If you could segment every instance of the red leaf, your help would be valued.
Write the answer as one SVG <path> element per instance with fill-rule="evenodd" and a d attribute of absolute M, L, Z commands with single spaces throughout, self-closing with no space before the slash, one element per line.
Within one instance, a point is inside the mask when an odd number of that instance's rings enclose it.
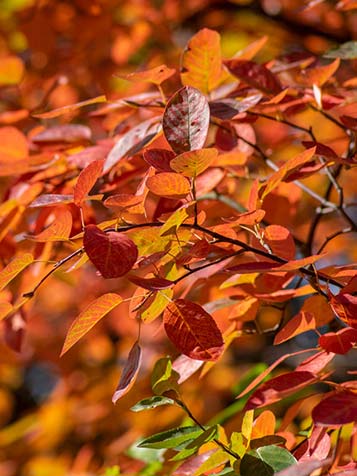
<path fill-rule="evenodd" d="M 340 119 L 343 124 L 350 129 L 357 131 L 357 118 L 355 117 L 350 116 L 346 115 L 342 115 L 341 117 L 340 115 Z"/>
<path fill-rule="evenodd" d="M 188 179 L 177 173 L 171 172 L 163 172 L 148 178 L 147 182 L 147 186 L 150 191 L 156 195 L 163 197 L 172 199 L 176 199 L 185 198 L 191 189 Z"/>
<path fill-rule="evenodd" d="M 263 65 L 248 60 L 233 59 L 225 61 L 224 63 L 232 74 L 254 88 L 264 91 L 264 92 L 276 94 L 280 92 L 282 88 L 280 83 L 276 76 L 267 68 Z"/>
<path fill-rule="evenodd" d="M 313 429 L 311 436 L 302 443 L 294 453 L 295 458 L 300 461 L 310 461 L 312 457 L 321 460 L 325 460 L 329 453 L 331 446 L 331 441 L 330 437 L 327 433 L 327 429 L 318 426 Z"/>
<path fill-rule="evenodd" d="M 175 283 L 172 281 L 162 278 L 155 277 L 151 278 L 143 278 L 136 276 L 131 276 L 127 277 L 130 281 L 138 286 L 151 291 L 155 291 L 165 289 L 172 287 Z"/>
<path fill-rule="evenodd" d="M 5 268 L 1 270 L 0 275 L 0 291 L 6 286 L 21 272 L 27 267 L 35 261 L 33 257 L 30 253 L 26 253 L 21 255 L 16 256 Z"/>
<path fill-rule="evenodd" d="M 211 115 L 220 119 L 224 120 L 231 119 L 238 114 L 246 111 L 255 106 L 263 97 L 261 93 L 257 93 L 240 100 L 225 98 L 213 101 L 212 100 L 209 104 Z"/>
<path fill-rule="evenodd" d="M 320 402 L 312 411 L 312 418 L 315 423 L 322 426 L 334 427 L 357 421 L 357 397 L 356 393 L 345 391 L 334 392 Z"/>
<path fill-rule="evenodd" d="M 330 298 L 330 304 L 333 310 L 338 317 L 349 325 L 350 327 L 357 328 L 357 297 L 347 293 L 340 293 L 335 296 L 331 295 Z"/>
<path fill-rule="evenodd" d="M 104 278 L 116 278 L 124 275 L 131 270 L 137 259 L 138 255 L 138 249 L 132 240 L 122 233 L 110 232 L 106 233 L 101 230 L 95 225 L 89 225 L 85 227 L 83 244 L 85 250 L 89 258 Z"/>
<path fill-rule="evenodd" d="M 222 335 L 212 316 L 205 311 L 201 306 L 192 302 L 181 299 L 177 299 L 169 304 L 164 313 L 163 320 L 165 329 L 168 336 L 177 348 L 184 354 L 193 359 L 200 360 L 217 360 L 223 352 L 224 344 Z"/>
<path fill-rule="evenodd" d="M 316 374 L 322 371 L 330 361 L 334 359 L 335 355 L 334 353 L 328 352 L 322 351 L 324 352 L 318 352 L 309 357 L 302 362 L 296 367 L 295 371 L 307 371 Z"/>
<path fill-rule="evenodd" d="M 168 142 L 174 151 L 179 154 L 187 151 L 201 149 L 204 145 L 208 132 L 210 112 L 208 102 L 204 95 L 194 88 L 189 86 L 185 86 L 175 93 L 170 99 L 166 107 L 163 117 L 163 128 L 164 134 Z"/>
<path fill-rule="evenodd" d="M 313 373 L 305 371 L 295 371 L 280 375 L 262 384 L 253 394 L 249 399 L 244 410 L 248 410 L 265 406 L 280 400 L 296 392 L 317 381 L 317 377 Z"/>
<path fill-rule="evenodd" d="M 135 382 L 139 372 L 142 358 L 142 354 L 141 349 L 137 341 L 131 349 L 129 353 L 128 359 L 123 369 L 118 386 L 112 398 L 112 402 L 115 404 L 122 396 L 129 392 Z"/>
<path fill-rule="evenodd" d="M 86 126 L 77 124 L 68 124 L 66 125 L 60 125 L 48 128 L 38 133 L 32 137 L 32 141 L 36 143 L 53 143 L 60 142 L 71 143 L 90 140 L 92 134 L 90 128 Z"/>
<path fill-rule="evenodd" d="M 85 310 L 81 312 L 77 318 L 73 322 L 68 332 L 61 352 L 61 356 L 65 353 L 76 343 L 105 316 L 105 315 L 122 302 L 122 298 L 118 295 L 113 293 L 108 293 L 101 296 L 87 306 Z"/>
<path fill-rule="evenodd" d="M 25 335 L 26 327 L 26 322 L 21 312 L 18 312 L 4 320 L 4 340 L 7 346 L 16 352 L 20 352 L 22 347 L 23 340 Z"/>
<path fill-rule="evenodd" d="M 86 168 L 82 170 L 78 177 L 77 181 L 74 187 L 74 203 L 78 206 L 80 206 L 82 202 L 88 194 L 100 176 L 102 172 L 103 166 L 103 160 L 97 160 L 90 163 Z"/>
<path fill-rule="evenodd" d="M 143 152 L 143 157 L 147 163 L 148 163 L 160 172 L 173 172 L 173 171 L 170 165 L 170 161 L 176 156 L 172 151 L 164 149 L 148 149 Z"/>
<path fill-rule="evenodd" d="M 328 352 L 332 352 L 336 354 L 346 354 L 357 342 L 357 330 L 352 328 L 345 328 L 340 330 L 335 333 L 333 332 L 327 333 L 319 337 L 319 345 Z"/>
<path fill-rule="evenodd" d="M 287 468 L 275 474 L 275 476 L 309 476 L 316 470 L 325 467 L 330 466 L 332 462 L 332 459 L 326 459 L 323 461 L 312 459 L 308 461 L 298 462 L 298 463 Z M 337 472 L 336 475 L 337 476 Z"/>

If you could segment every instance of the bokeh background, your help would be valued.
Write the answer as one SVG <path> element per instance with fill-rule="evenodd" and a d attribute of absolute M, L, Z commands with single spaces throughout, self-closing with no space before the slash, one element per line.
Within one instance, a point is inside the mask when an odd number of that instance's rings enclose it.
<path fill-rule="evenodd" d="M 215 29 L 221 33 L 223 56 L 228 58 L 256 39 L 268 34 L 270 40 L 259 54 L 259 61 L 267 61 L 282 54 L 306 51 L 319 55 L 337 44 L 357 38 L 357 2 L 274 0 L 257 1 L 161 0 L 0 0 L 0 125 L 14 125 L 27 133 L 38 124 L 31 115 L 31 111 L 53 109 L 103 94 L 111 101 L 144 91 L 146 86 L 128 83 L 114 75 L 152 67 L 163 63 L 176 68 L 188 39 L 202 27 Z M 48 281 L 38 294 L 21 352 L 16 353 L 0 340 L 0 476 L 48 476 L 116 474 L 118 464 L 123 474 L 164 475 L 157 454 L 135 450 L 135 443 L 139 437 L 182 423 L 182 412 L 171 408 L 137 414 L 129 411 L 131 405 L 150 393 L 150 370 L 158 357 L 173 352 L 157 326 L 143 327 L 144 365 L 134 389 L 114 407 L 111 398 L 130 347 L 136 338 L 137 328 L 135 322 L 127 317 L 128 309 L 121 306 L 100 324 L 70 352 L 59 360 L 59 355 L 68 326 L 81 307 L 106 286 L 94 273 L 83 273 L 74 277 L 69 274 Z M 204 422 L 217 415 L 232 429 L 239 423 L 239 405 L 233 398 L 244 385 L 247 378 L 262 371 L 265 362 L 271 362 L 275 355 L 269 346 L 270 336 L 254 334 L 241 338 L 223 360 L 200 380 L 195 376 L 184 384 L 184 395 L 192 411 Z M 119 131 L 129 112 L 123 109 L 106 113 L 103 125 L 108 134 Z M 284 137 L 285 129 L 275 129 L 274 138 L 261 125 L 260 134 L 263 143 L 273 145 Z M 3 240 L 0 259 L 5 260 L 14 252 L 14 242 Z M 261 318 L 261 326 L 268 326 L 276 317 L 275 309 L 269 308 Z M 341 246 L 346 250 L 350 243 L 346 237 L 334 244 L 337 257 L 341 260 Z M 326 137 L 339 136 L 333 125 L 326 123 Z M 310 346 L 310 341 L 299 339 L 293 346 Z M 0 192 L 3 196 L 6 184 L 2 178 Z M 129 295 L 134 289 L 115 289 Z M 304 234 L 304 221 L 300 220 L 300 234 Z M 92 129 L 96 127 L 95 119 L 89 117 Z M 301 421 L 305 416 L 303 408 L 300 414 Z M 349 250 L 351 260 L 356 251 Z"/>

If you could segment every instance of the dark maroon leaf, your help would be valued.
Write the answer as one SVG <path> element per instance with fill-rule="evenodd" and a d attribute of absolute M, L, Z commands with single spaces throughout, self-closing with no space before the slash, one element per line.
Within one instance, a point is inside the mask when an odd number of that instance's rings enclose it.
<path fill-rule="evenodd" d="M 110 232 L 106 233 L 101 230 L 95 225 L 89 225 L 85 227 L 83 244 L 85 250 L 89 258 L 104 278 L 116 278 L 124 275 L 131 270 L 137 259 L 138 253 L 138 249 L 132 240 L 122 233 Z"/>
<path fill-rule="evenodd" d="M 148 149 L 144 152 L 143 156 L 146 162 L 160 172 L 174 172 L 170 165 L 170 161 L 176 156 L 172 151 L 164 149 Z"/>
<path fill-rule="evenodd" d="M 280 83 L 276 76 L 267 68 L 263 65 L 247 60 L 232 59 L 225 61 L 225 64 L 231 73 L 235 76 L 249 85 L 264 92 L 269 93 L 276 94 L 280 92 L 282 88 Z"/>
<path fill-rule="evenodd" d="M 312 418 L 315 423 L 322 426 L 338 426 L 357 421 L 357 394 L 349 391 L 337 391 L 322 400 L 312 411 Z"/>
<path fill-rule="evenodd" d="M 151 291 L 155 291 L 165 289 L 172 287 L 175 283 L 172 281 L 162 278 L 155 277 L 151 278 L 143 278 L 136 276 L 131 276 L 127 277 L 132 283 L 145 289 L 147 289 Z"/>
<path fill-rule="evenodd" d="M 210 111 L 212 116 L 225 120 L 230 119 L 237 115 L 246 111 L 255 106 L 262 99 L 262 94 L 258 93 L 240 100 L 233 99 L 229 98 L 225 98 L 209 102 Z"/>

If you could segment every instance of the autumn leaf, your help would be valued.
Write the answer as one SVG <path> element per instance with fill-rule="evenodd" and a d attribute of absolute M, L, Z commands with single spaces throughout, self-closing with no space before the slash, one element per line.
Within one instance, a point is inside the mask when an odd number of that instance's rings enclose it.
<path fill-rule="evenodd" d="M 189 181 L 184 177 L 178 173 L 170 172 L 163 172 L 148 178 L 147 182 L 147 186 L 150 191 L 156 195 L 167 198 L 178 199 L 185 198 L 191 189 Z"/>
<path fill-rule="evenodd" d="M 87 100 L 68 105 L 55 109 L 51 111 L 47 112 L 32 114 L 33 117 L 44 119 L 50 119 L 58 117 L 65 114 L 71 113 L 85 106 L 105 102 L 106 100 L 106 95 L 102 95 Z"/>
<path fill-rule="evenodd" d="M 111 232 L 105 233 L 95 225 L 89 225 L 85 227 L 83 245 L 88 257 L 104 278 L 115 278 L 123 276 L 133 268 L 138 256 L 138 249 L 132 240 L 122 233 Z"/>
<path fill-rule="evenodd" d="M 148 149 L 144 151 L 143 156 L 144 160 L 160 172 L 171 172 L 173 171 L 170 164 L 171 160 L 175 157 L 175 153 L 169 150 L 163 149 L 158 149 L 152 148 L 154 149 Z"/>
<path fill-rule="evenodd" d="M 181 173 L 187 177 L 195 177 L 200 174 L 209 167 L 212 162 L 218 155 L 217 149 L 211 148 L 209 149 L 202 149 L 185 152 L 177 156 L 169 162 L 172 169 L 176 172 Z"/>
<path fill-rule="evenodd" d="M 107 314 L 118 305 L 122 302 L 122 298 L 118 295 L 113 293 L 109 293 L 101 296 L 87 306 L 85 310 L 81 312 L 77 318 L 73 322 L 68 332 L 61 352 L 61 356 L 63 355 L 86 334 Z"/>
<path fill-rule="evenodd" d="M 223 352 L 223 337 L 211 315 L 206 312 L 202 307 L 195 303 L 183 299 L 179 299 L 171 302 L 165 310 L 163 319 L 166 333 L 175 346 L 184 354 L 193 359 L 202 360 L 217 360 Z"/>
<path fill-rule="evenodd" d="M 39 132 L 32 136 L 32 141 L 37 144 L 55 143 L 59 142 L 68 143 L 73 143 L 91 140 L 92 132 L 90 128 L 86 126 L 78 124 L 65 124 L 47 128 L 40 132 Z"/>
<path fill-rule="evenodd" d="M 345 328 L 335 332 L 330 332 L 323 335 L 319 337 L 319 344 L 322 348 L 328 352 L 332 352 L 336 354 L 346 354 L 357 342 L 357 330 L 352 328 Z"/>
<path fill-rule="evenodd" d="M 312 418 L 315 424 L 322 426 L 336 427 L 357 421 L 357 399 L 355 393 L 348 391 L 337 391 L 324 398 L 312 411 Z"/>
<path fill-rule="evenodd" d="M 172 148 L 178 154 L 192 150 L 197 150 L 203 147 L 208 133 L 210 111 L 207 99 L 196 89 L 190 86 L 185 86 L 178 91 L 172 96 L 167 104 L 163 117 L 163 129 L 165 137 Z"/>
<path fill-rule="evenodd" d="M 140 369 L 142 357 L 142 353 L 141 348 L 136 341 L 129 353 L 128 358 L 123 369 L 118 386 L 112 397 L 112 401 L 114 404 L 121 398 L 130 391 L 136 380 Z"/>
<path fill-rule="evenodd" d="M 13 55 L 9 56 L 1 57 L 0 68 L 0 86 L 13 85 L 19 84 L 23 76 L 25 70 L 24 65 L 21 59 L 18 56 Z"/>
<path fill-rule="evenodd" d="M 46 242 L 65 241 L 69 240 L 72 228 L 72 215 L 68 209 L 62 208 L 56 208 L 51 216 L 52 218 L 50 225 L 37 235 L 26 235 L 26 238 L 34 241 L 41 242 Z"/>
<path fill-rule="evenodd" d="M 199 89 L 202 93 L 207 94 L 218 86 L 223 76 L 221 57 L 220 35 L 215 31 L 205 28 L 196 33 L 190 40 L 183 54 L 182 63 L 182 69 L 181 76 L 182 84 Z"/>
<path fill-rule="evenodd" d="M 29 253 L 25 253 L 17 256 L 0 272 L 0 292 L 6 286 L 20 273 L 31 264 L 32 264 L 34 260 L 33 255 Z"/>
<path fill-rule="evenodd" d="M 267 68 L 263 65 L 254 62 L 249 60 L 237 59 L 231 59 L 224 62 L 228 69 L 232 74 L 252 87 L 267 93 L 276 94 L 281 91 L 281 86 L 279 81 L 275 75 Z"/>
<path fill-rule="evenodd" d="M 97 160 L 90 163 L 86 168 L 82 170 L 78 177 L 77 181 L 74 187 L 74 191 L 73 195 L 74 199 L 74 203 L 79 207 L 85 198 L 94 185 L 101 174 L 103 169 L 103 160 Z"/>
<path fill-rule="evenodd" d="M 141 81 L 151 83 L 157 85 L 159 85 L 174 74 L 175 74 L 176 70 L 168 67 L 164 64 L 161 65 L 148 70 L 143 71 L 139 71 L 123 75 L 118 74 L 117 76 L 123 79 L 134 82 L 139 82 Z"/>

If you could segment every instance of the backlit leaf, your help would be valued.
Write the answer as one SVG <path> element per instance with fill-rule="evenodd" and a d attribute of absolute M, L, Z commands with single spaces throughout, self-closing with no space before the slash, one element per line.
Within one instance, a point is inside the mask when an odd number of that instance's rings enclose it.
<path fill-rule="evenodd" d="M 223 351 L 224 346 L 223 337 L 212 316 L 205 311 L 202 307 L 195 303 L 181 299 L 179 299 L 170 303 L 165 310 L 163 319 L 166 332 L 169 338 L 180 351 L 191 358 L 199 360 L 217 360 Z"/>
<path fill-rule="evenodd" d="M 156 195 L 163 197 L 168 198 L 176 199 L 185 198 L 191 189 L 189 181 L 184 177 L 178 173 L 170 172 L 163 172 L 148 178 L 147 182 L 147 186 L 150 191 Z"/>
<path fill-rule="evenodd" d="M 248 401 L 245 408 L 247 410 L 258 408 L 271 404 L 284 398 L 313 383 L 317 380 L 316 376 L 310 372 L 306 371 L 294 371 L 296 372 L 291 372 L 280 375 L 262 384 L 253 394 Z"/>
<path fill-rule="evenodd" d="M 100 176 L 102 172 L 103 166 L 103 160 L 97 160 L 90 163 L 86 168 L 82 170 L 78 177 L 77 181 L 74 187 L 74 194 L 73 192 L 74 199 L 74 203 L 78 206 L 80 206 L 82 202 L 88 194 Z"/>
<path fill-rule="evenodd" d="M 357 329 L 349 328 L 343 328 L 336 332 L 330 332 L 323 335 L 319 337 L 319 344 L 322 348 L 328 352 L 332 352 L 336 354 L 346 354 L 357 342 Z"/>
<path fill-rule="evenodd" d="M 11 162 L 12 166 L 14 166 L 14 162 L 24 159 L 28 156 L 28 142 L 24 134 L 16 128 L 12 126 L 7 126 L 0 128 L 0 163 L 4 163 Z"/>
<path fill-rule="evenodd" d="M 274 339 L 274 345 L 280 344 L 302 333 L 316 328 L 316 324 L 313 313 L 301 311 L 299 313 L 292 317 L 289 321 L 276 335 Z"/>
<path fill-rule="evenodd" d="M 338 426 L 357 421 L 357 397 L 355 393 L 348 391 L 337 391 L 339 392 L 334 392 L 322 400 L 312 411 L 312 418 L 315 423 L 321 426 Z"/>
<path fill-rule="evenodd" d="M 339 318 L 345 322 L 350 326 L 357 329 L 357 297 L 351 294 L 347 293 L 340 293 L 335 296 L 331 295 L 330 298 L 330 303 L 331 307 L 335 313 Z"/>
<path fill-rule="evenodd" d="M 265 410 L 254 420 L 253 424 L 251 436 L 252 439 L 261 438 L 265 436 L 272 435 L 275 433 L 276 419 L 274 414 L 269 410 Z"/>
<path fill-rule="evenodd" d="M 205 28 L 194 35 L 189 41 L 183 55 L 182 64 L 182 71 L 181 76 L 182 84 L 194 87 L 200 90 L 202 93 L 207 94 L 215 88 L 220 82 L 222 78 L 221 48 L 220 45 L 220 35 L 215 31 Z"/>
<path fill-rule="evenodd" d="M 24 253 L 26 254 L 19 255 L 14 258 L 0 273 L 0 291 L 12 281 L 17 275 L 31 264 L 32 264 L 34 260 L 33 256 L 29 253 Z"/>
<path fill-rule="evenodd" d="M 72 215 L 67 209 L 63 208 L 57 208 L 53 213 L 52 217 L 52 221 L 50 225 L 40 233 L 36 235 L 27 235 L 26 238 L 32 240 L 39 242 L 64 241 L 68 241 L 72 228 Z"/>
<path fill-rule="evenodd" d="M 293 171 L 297 170 L 306 163 L 311 160 L 315 153 L 315 147 L 311 147 L 313 148 L 307 149 L 293 158 L 289 160 L 274 173 L 271 176 L 263 189 L 263 193 L 260 193 L 261 198 L 263 199 L 281 183 L 287 175 Z"/>
<path fill-rule="evenodd" d="M 109 293 L 101 296 L 87 306 L 85 310 L 81 312 L 73 322 L 68 332 L 61 352 L 61 356 L 65 353 L 76 343 L 106 315 L 114 308 L 122 302 L 122 298 L 118 295 L 113 293 Z"/>
<path fill-rule="evenodd" d="M 168 391 L 173 391 L 179 395 L 179 390 L 178 383 L 179 375 L 172 367 L 172 363 L 169 357 L 163 357 L 156 362 L 152 373 L 151 380 L 151 385 L 153 392 L 157 395 L 161 395 Z"/>
<path fill-rule="evenodd" d="M 174 74 L 175 74 L 176 70 L 168 67 L 164 64 L 161 65 L 148 70 L 140 71 L 131 73 L 124 75 L 117 75 L 118 77 L 134 82 L 139 82 L 141 81 L 151 83 L 157 85 L 159 85 Z"/>
<path fill-rule="evenodd" d="M 165 137 L 172 148 L 178 154 L 192 150 L 196 150 L 201 149 L 204 145 L 208 132 L 210 111 L 207 99 L 196 89 L 190 86 L 185 86 L 175 93 L 170 99 L 166 107 L 163 118 L 163 129 Z"/>
<path fill-rule="evenodd" d="M 177 156 L 171 160 L 170 165 L 172 169 L 176 172 L 182 173 L 185 177 L 195 177 L 200 174 L 209 167 L 213 160 L 217 158 L 218 154 L 217 150 L 213 148 L 208 149 L 202 149 L 185 152 Z"/>
<path fill-rule="evenodd" d="M 129 353 L 128 358 L 124 366 L 120 379 L 118 386 L 112 397 L 112 401 L 114 404 L 122 397 L 129 392 L 135 382 L 140 369 L 141 362 L 142 356 L 141 348 L 136 341 Z"/>
<path fill-rule="evenodd" d="M 123 233 L 111 232 L 105 233 L 95 225 L 89 225 L 85 227 L 83 243 L 84 248 L 89 258 L 104 278 L 116 278 L 124 275 L 131 270 L 137 259 L 138 255 L 138 250 L 134 242 Z"/>
<path fill-rule="evenodd" d="M 132 407 L 131 406 L 131 410 L 135 412 L 139 412 L 145 410 L 152 409 L 160 406 L 167 405 L 174 405 L 175 401 L 172 399 L 167 397 L 161 396 L 154 396 L 149 398 L 143 399 L 138 402 Z"/>
<path fill-rule="evenodd" d="M 140 442 L 138 446 L 142 448 L 153 448 L 157 449 L 166 448 L 174 448 L 178 447 L 183 443 L 187 442 L 194 439 L 200 435 L 203 431 L 200 427 L 196 426 L 190 426 L 188 427 L 180 427 L 159 433 L 144 439 Z"/>
<path fill-rule="evenodd" d="M 304 360 L 296 367 L 295 371 L 307 371 L 316 374 L 322 371 L 334 358 L 335 354 L 331 352 L 321 351 L 323 352 L 316 352 L 311 356 L 310 356 Z"/>
<path fill-rule="evenodd" d="M 232 59 L 224 62 L 228 69 L 232 74 L 252 87 L 267 93 L 278 94 L 282 89 L 279 81 L 275 75 L 267 68 L 263 65 L 254 62 L 249 60 L 236 59 Z"/>
<path fill-rule="evenodd" d="M 308 86 L 316 85 L 320 87 L 324 84 L 332 77 L 339 67 L 340 63 L 340 59 L 336 58 L 333 62 L 327 65 L 314 67 L 306 69 L 301 72 L 301 78 L 304 84 Z"/>
<path fill-rule="evenodd" d="M 44 119 L 48 119 L 58 117 L 64 114 L 71 113 L 77 110 L 82 107 L 89 105 L 105 102 L 106 98 L 105 94 L 94 98 L 61 107 L 48 112 L 32 114 L 33 117 Z"/>

